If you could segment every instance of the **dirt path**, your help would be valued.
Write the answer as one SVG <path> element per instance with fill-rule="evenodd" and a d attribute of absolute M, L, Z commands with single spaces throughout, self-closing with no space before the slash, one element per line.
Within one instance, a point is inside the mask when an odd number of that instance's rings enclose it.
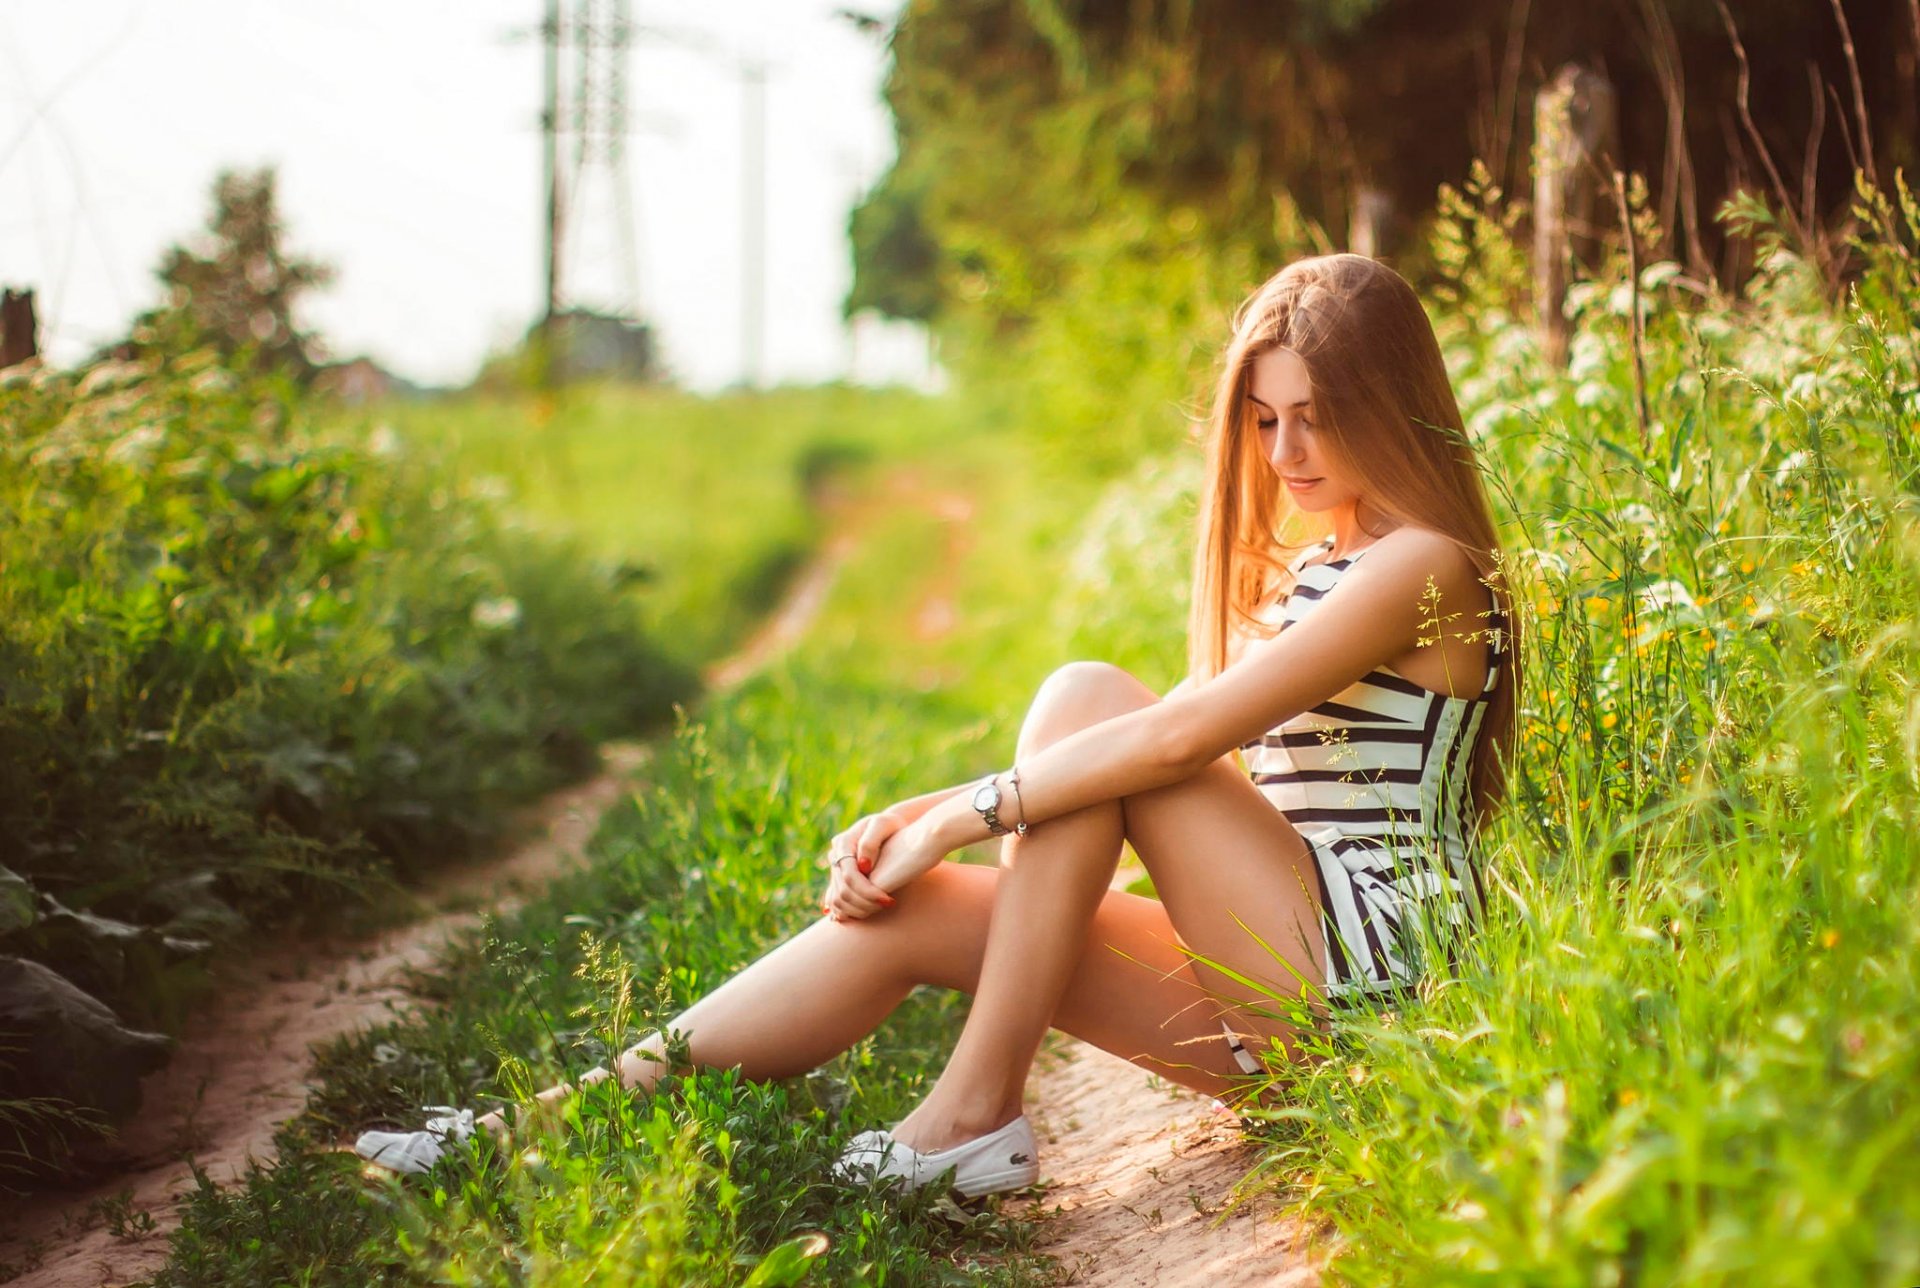
<path fill-rule="evenodd" d="M 386 1019 L 411 1002 L 404 983 L 411 972 L 431 967 L 450 940 L 491 913 L 506 913 L 577 863 L 603 812 L 614 803 L 651 756 L 643 744 L 613 744 L 603 749 L 604 770 L 592 780 L 554 793 L 518 818 L 498 858 L 436 873 L 414 892 L 420 919 L 368 939 L 313 938 L 226 963 L 236 977 L 217 990 L 182 1031 L 171 1063 L 143 1082 L 143 1113 L 124 1125 L 115 1146 L 118 1176 L 89 1187 L 41 1194 L 11 1203 L 0 1223 L 0 1275 L 8 1265 L 34 1268 L 6 1282 L 16 1288 L 96 1288 L 150 1277 L 165 1261 L 168 1236 L 180 1223 L 177 1195 L 192 1188 L 189 1155 L 218 1184 L 237 1180 L 251 1160 L 272 1158 L 274 1131 L 305 1107 L 312 1046 Z M 707 669 L 706 695 L 730 691 L 780 656 L 804 634 L 857 540 L 856 521 L 842 496 L 823 499 L 831 534 L 766 623 L 738 651 Z M 116 1235 L 106 1209 L 121 1213 Z"/>
<path fill-rule="evenodd" d="M 242 1175 L 250 1159 L 271 1157 L 273 1131 L 306 1103 L 310 1046 L 379 1021 L 411 1002 L 403 984 L 410 971 L 430 967 L 446 942 L 489 912 L 509 910 L 577 862 L 600 817 L 646 764 L 648 748 L 624 743 L 606 749 L 606 770 L 592 781 L 555 793 L 524 816 L 520 842 L 496 860 L 438 874 L 419 892 L 422 919 L 362 942 L 310 940 L 259 957 L 187 1026 L 172 1063 L 144 1084 L 146 1113 L 123 1130 L 124 1174 L 89 1190 L 37 1196 L 15 1205 L 0 1224 L 0 1262 L 36 1267 L 9 1282 L 15 1288 L 95 1288 L 151 1276 L 165 1261 L 167 1236 L 179 1221 L 174 1196 L 191 1186 L 186 1154 L 222 1184 Z M 1030 1087 L 1031 1110 L 1044 1147 L 1045 1196 L 1021 1205 L 1044 1218 L 1042 1248 L 1060 1260 L 1066 1284 L 1226 1288 L 1255 1284 L 1305 1288 L 1318 1282 L 1316 1261 L 1303 1231 L 1260 1198 L 1234 1205 L 1234 1190 L 1258 1160 L 1231 1120 L 1206 1099 L 1153 1081 L 1138 1067 L 1063 1037 L 1052 1046 Z M 866 525 L 830 500 L 830 536 L 773 616 L 739 651 L 707 672 L 710 691 L 731 689 L 782 654 L 805 633 Z M 915 634 L 924 641 L 947 634 L 959 621 L 955 590 L 974 511 L 969 497 L 928 490 L 916 476 L 902 473 L 884 490 L 890 503 L 925 506 L 946 529 L 939 563 L 929 568 L 914 613 Z M 127 1211 L 151 1215 L 155 1228 L 129 1237 L 113 1235 L 100 1207 L 128 1194 Z"/>
<path fill-rule="evenodd" d="M 1233 1117 L 1213 1108 L 1212 1100 L 1152 1079 L 1143 1069 L 1076 1040 L 1055 1035 L 1053 1054 L 1036 1073 L 1029 1090 L 1031 1116 L 1041 1143 L 1045 1195 L 1019 1209 L 1044 1221 L 1039 1248 L 1060 1260 L 1064 1284 L 1118 1288 L 1250 1288 L 1254 1285 L 1312 1288 L 1319 1283 L 1318 1261 L 1306 1230 L 1263 1194 L 1236 1201 L 1235 1189 L 1258 1162 L 1257 1147 L 1243 1137 Z"/>
<path fill-rule="evenodd" d="M 451 938 L 478 923 L 485 911 L 506 912 L 575 864 L 598 821 L 649 756 L 643 745 L 615 744 L 605 749 L 604 771 L 589 781 L 554 793 L 520 818 L 514 833 L 526 838 L 494 860 L 442 871 L 413 893 L 423 909 L 423 919 L 358 942 L 315 938 L 227 963 L 237 974 L 188 1022 L 169 1064 L 143 1082 L 143 1113 L 124 1125 L 116 1145 L 122 1174 L 86 1190 L 48 1193 L 22 1200 L 10 1210 L 0 1241 L 0 1262 L 37 1268 L 9 1282 L 22 1288 L 82 1288 L 123 1283 L 153 1274 L 165 1260 L 168 1236 L 180 1220 L 174 1196 L 193 1184 L 183 1157 L 191 1155 L 216 1183 L 238 1179 L 251 1159 L 272 1158 L 275 1128 L 305 1107 L 312 1046 L 385 1019 L 409 1000 L 404 983 L 409 972 L 430 966 Z M 125 1211 L 152 1217 L 152 1228 L 128 1237 L 113 1234 L 98 1207 L 126 1195 Z"/>

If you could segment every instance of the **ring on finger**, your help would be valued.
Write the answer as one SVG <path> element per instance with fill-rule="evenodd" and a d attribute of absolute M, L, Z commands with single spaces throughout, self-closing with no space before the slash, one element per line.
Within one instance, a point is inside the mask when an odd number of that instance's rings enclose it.
<path fill-rule="evenodd" d="M 830 866 L 837 866 L 841 861 L 852 859 L 855 857 L 852 853 L 838 855 L 833 857 L 830 862 Z"/>

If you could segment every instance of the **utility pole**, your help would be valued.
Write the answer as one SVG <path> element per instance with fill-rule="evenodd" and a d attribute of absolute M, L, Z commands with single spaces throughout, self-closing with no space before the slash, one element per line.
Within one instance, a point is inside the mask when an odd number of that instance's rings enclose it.
<path fill-rule="evenodd" d="M 638 259 L 630 182 L 626 157 L 626 137 L 630 127 L 627 100 L 627 58 L 636 28 L 630 19 L 630 0 L 575 0 L 575 40 L 578 64 L 572 123 L 575 139 L 571 207 L 577 219 L 585 221 L 585 190 L 596 169 L 606 180 L 612 207 L 613 257 L 619 276 L 607 301 L 618 316 L 636 318 L 639 311 Z M 597 263 L 604 251 L 575 240 L 571 246 L 576 257 L 588 253 Z M 608 229 L 604 216 L 594 221 L 599 230 Z"/>
<path fill-rule="evenodd" d="M 617 312 L 640 331 L 637 237 L 625 152 L 628 121 L 625 61 L 635 35 L 667 40 L 720 59 L 740 77 L 742 89 L 741 383 L 751 389 L 765 382 L 766 291 L 767 81 L 771 67 L 765 60 L 726 52 L 706 33 L 635 25 L 629 16 L 631 0 L 546 0 L 541 33 L 544 42 L 543 173 L 547 209 L 545 333 L 553 376 L 561 375 L 566 338 L 556 333 L 570 297 L 581 294 L 566 266 L 566 254 L 585 254 L 580 228 L 588 209 L 584 181 L 591 170 L 602 168 L 612 185 L 613 222 L 617 243 L 611 256 L 621 271 Z M 562 84 L 562 46 L 571 43 L 578 58 L 572 85 Z M 573 156 L 562 155 L 562 133 L 573 133 Z"/>
<path fill-rule="evenodd" d="M 544 93 L 542 119 L 543 141 L 543 176 L 547 212 L 545 236 L 545 306 L 542 321 L 542 333 L 550 331 L 559 306 L 560 290 L 559 270 L 562 219 L 561 198 L 561 179 L 558 154 L 559 94 L 560 0 L 546 0 L 542 32 L 544 44 Z"/>
<path fill-rule="evenodd" d="M 742 330 L 743 382 L 748 389 L 759 389 L 764 383 L 765 290 L 765 202 L 766 62 L 744 57 L 737 63 L 742 80 L 743 145 L 742 276 Z"/>
<path fill-rule="evenodd" d="M 591 321 L 603 336 L 608 327 L 623 327 L 623 342 L 650 348 L 650 333 L 639 321 L 638 255 L 631 187 L 626 165 L 628 51 L 636 30 L 629 16 L 631 0 L 544 0 L 540 37 L 543 43 L 542 174 L 545 203 L 545 301 L 539 331 L 544 351 L 545 383 L 565 383 L 581 340 L 580 328 Z M 604 306 L 613 316 L 582 308 L 584 279 L 601 277 L 593 267 L 612 260 L 620 276 Z M 606 255 L 590 234 L 608 230 L 608 212 L 590 200 L 590 176 L 599 171 L 610 185 L 613 254 Z M 572 65 L 562 64 L 569 47 L 575 56 Z"/>

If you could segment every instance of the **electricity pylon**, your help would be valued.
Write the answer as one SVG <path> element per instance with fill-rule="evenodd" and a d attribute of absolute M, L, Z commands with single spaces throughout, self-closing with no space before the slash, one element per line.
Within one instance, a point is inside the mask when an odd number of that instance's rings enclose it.
<path fill-rule="evenodd" d="M 626 145 L 628 129 L 627 62 L 634 33 L 629 0 L 547 0 L 542 35 L 545 46 L 544 171 L 547 210 L 546 261 L 548 322 L 583 293 L 575 284 L 574 273 L 581 265 L 578 247 L 592 243 L 590 215 L 598 214 L 599 231 L 610 235 L 616 279 L 611 286 L 608 311 L 622 318 L 637 319 L 640 301 L 637 240 Z M 595 213 L 589 202 L 596 180 L 605 185 L 609 210 Z"/>

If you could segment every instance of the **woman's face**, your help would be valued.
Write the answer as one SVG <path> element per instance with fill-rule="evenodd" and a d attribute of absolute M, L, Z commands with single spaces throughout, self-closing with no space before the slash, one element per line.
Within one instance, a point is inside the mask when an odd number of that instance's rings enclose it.
<path fill-rule="evenodd" d="M 1257 420 L 1263 453 L 1301 511 L 1324 512 L 1358 502 L 1360 491 L 1323 452 L 1324 443 L 1314 418 L 1311 383 L 1305 363 L 1289 349 L 1271 348 L 1254 359 L 1250 369 L 1250 397 Z"/>

